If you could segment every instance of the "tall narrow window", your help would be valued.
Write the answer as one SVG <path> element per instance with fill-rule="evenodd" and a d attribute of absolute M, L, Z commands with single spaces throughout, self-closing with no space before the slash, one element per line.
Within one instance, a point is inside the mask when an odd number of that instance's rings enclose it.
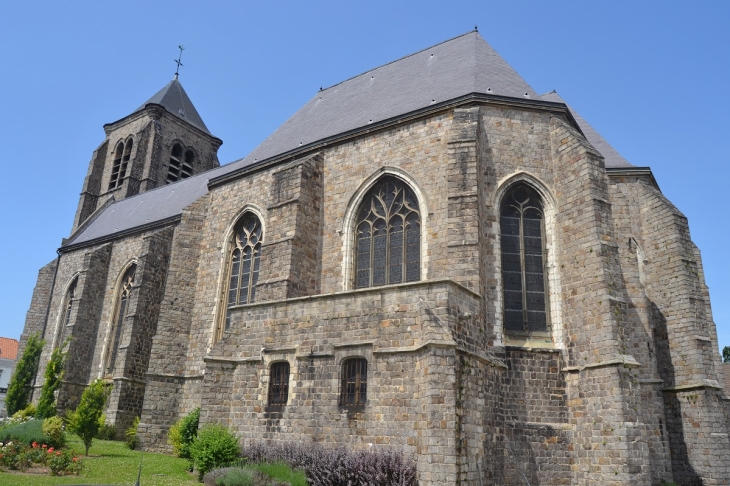
<path fill-rule="evenodd" d="M 136 265 L 134 264 L 127 269 L 122 278 L 117 294 L 110 346 L 108 353 L 107 365 L 105 371 L 107 375 L 112 374 L 115 368 L 118 349 L 123 331 L 125 318 L 127 314 L 129 299 L 130 298 L 136 270 Z"/>
<path fill-rule="evenodd" d="M 59 323 L 59 328 L 53 344 L 54 349 L 62 345 L 67 333 L 67 327 L 70 323 L 73 308 L 78 278 L 76 276 L 68 288 L 62 308 Z"/>
<path fill-rule="evenodd" d="M 343 361 L 342 365 L 340 399 L 341 406 L 357 406 L 365 404 L 367 396 L 367 360 L 363 358 L 350 358 Z"/>
<path fill-rule="evenodd" d="M 389 177 L 380 182 L 367 193 L 358 211 L 356 231 L 355 288 L 362 288 L 420 280 L 420 242 L 421 220 L 417 199 L 411 189 L 398 179 Z"/>
<path fill-rule="evenodd" d="M 268 393 L 268 405 L 279 406 L 287 405 L 288 396 L 289 376 L 290 367 L 288 362 L 276 362 L 271 365 Z"/>
<path fill-rule="evenodd" d="M 175 144 L 173 147 L 170 158 L 167 179 L 166 183 L 170 183 L 190 177 L 193 173 L 193 168 L 194 154 L 192 150 L 187 150 L 183 156 L 183 147 L 179 144 Z"/>
<path fill-rule="evenodd" d="M 259 273 L 262 237 L 262 227 L 258 218 L 253 213 L 246 213 L 235 227 L 234 232 L 229 267 L 228 289 L 226 299 L 226 306 L 225 329 L 230 328 L 230 310 L 231 306 L 253 303 L 255 299 L 257 282 Z M 217 337 L 220 338 L 221 330 Z"/>
<path fill-rule="evenodd" d="M 115 147 L 111 178 L 110 176 L 109 191 L 122 185 L 130 158 L 133 145 L 132 139 L 129 139 L 126 143 L 126 145 L 120 141 Z"/>
<path fill-rule="evenodd" d="M 545 265 L 546 259 L 543 205 L 537 193 L 525 184 L 518 184 L 506 193 L 501 204 L 500 213 L 502 274 L 504 309 L 504 329 L 507 334 L 527 336 L 534 332 L 543 333 L 548 331 L 548 315 L 546 307 L 547 287 Z"/>

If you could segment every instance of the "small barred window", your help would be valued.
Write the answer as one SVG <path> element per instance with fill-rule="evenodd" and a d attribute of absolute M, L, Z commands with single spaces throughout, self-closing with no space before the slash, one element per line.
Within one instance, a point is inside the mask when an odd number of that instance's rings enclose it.
<path fill-rule="evenodd" d="M 366 195 L 358 211 L 356 231 L 355 280 L 355 288 L 364 288 L 420 280 L 420 245 L 421 217 L 417 199 L 411 189 L 405 183 L 389 176 L 372 188 Z"/>
<path fill-rule="evenodd" d="M 367 397 L 367 360 L 363 358 L 350 358 L 343 361 L 342 365 L 341 380 L 340 403 L 343 406 L 357 406 L 365 404 Z"/>
<path fill-rule="evenodd" d="M 126 142 L 126 146 L 121 140 L 117 145 L 115 149 L 111 177 L 110 176 L 109 191 L 122 185 L 130 159 L 133 143 L 132 139 L 130 139 Z"/>
<path fill-rule="evenodd" d="M 525 184 L 518 184 L 505 195 L 501 204 L 500 213 L 502 276 L 504 308 L 503 312 L 505 334 L 528 336 L 533 332 L 543 333 L 548 331 L 548 314 L 546 304 L 547 286 L 545 235 L 543 205 L 538 193 Z"/>
<path fill-rule="evenodd" d="M 105 371 L 107 375 L 111 375 L 115 369 L 117 353 L 123 333 L 124 323 L 127 313 L 129 301 L 136 271 L 136 265 L 132 264 L 126 271 L 121 280 L 117 295 L 112 332 L 110 347 L 108 353 L 107 365 Z"/>
<path fill-rule="evenodd" d="M 179 144 L 174 144 L 169 161 L 168 173 L 166 183 L 170 183 L 193 176 L 193 168 L 194 154 L 192 150 L 187 150 L 183 157 L 183 147 Z"/>
<path fill-rule="evenodd" d="M 287 404 L 288 399 L 289 373 L 290 368 L 288 362 L 276 362 L 271 365 L 270 372 L 268 394 L 268 405 L 275 406 L 282 406 Z"/>

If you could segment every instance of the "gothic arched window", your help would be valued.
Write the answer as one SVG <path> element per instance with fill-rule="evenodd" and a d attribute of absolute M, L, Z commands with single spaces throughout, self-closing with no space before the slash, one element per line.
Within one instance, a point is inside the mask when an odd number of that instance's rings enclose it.
<path fill-rule="evenodd" d="M 193 172 L 194 151 L 188 149 L 183 156 L 183 147 L 179 144 L 174 144 L 170 157 L 166 184 L 190 177 Z"/>
<path fill-rule="evenodd" d="M 504 329 L 506 334 L 521 335 L 529 335 L 536 332 L 543 333 L 548 331 L 548 315 L 546 303 L 547 292 L 545 234 L 543 204 L 537 192 L 523 182 L 508 190 L 503 199 L 500 208 L 501 248 Z"/>
<path fill-rule="evenodd" d="M 365 404 L 367 396 L 367 360 L 364 358 L 348 358 L 342 362 L 340 400 L 340 405 L 345 406 L 359 406 Z"/>
<path fill-rule="evenodd" d="M 120 141 L 115 148 L 112 171 L 109 186 L 109 190 L 115 189 L 121 185 L 126 174 L 127 167 L 130 159 L 133 145 L 132 139 L 129 139 L 126 143 L 126 145 Z"/>
<path fill-rule="evenodd" d="M 235 226 L 230 257 L 228 283 L 226 299 L 225 331 L 230 327 L 230 307 L 238 305 L 253 303 L 255 299 L 256 289 L 259 273 L 261 249 L 263 235 L 262 226 L 257 216 L 252 213 L 246 213 Z M 217 338 L 219 339 L 223 330 L 219 330 Z"/>
<path fill-rule="evenodd" d="M 136 264 L 132 264 L 125 272 L 119 283 L 116 295 L 110 339 L 110 346 L 107 353 L 108 357 L 106 361 L 105 372 L 108 375 L 112 374 L 115 368 L 117 354 L 123 332 L 125 318 L 127 314 L 129 301 L 136 271 Z"/>
<path fill-rule="evenodd" d="M 55 337 L 53 347 L 54 349 L 62 345 L 66 335 L 66 328 L 70 323 L 76 291 L 78 277 L 75 277 L 69 286 L 65 296 L 64 302 L 61 308 L 61 312 L 59 318 L 59 328 Z"/>
<path fill-rule="evenodd" d="M 358 210 L 355 235 L 356 254 L 355 259 L 355 288 L 364 288 L 420 280 L 420 247 L 421 217 L 417 198 L 409 187 L 399 179 L 388 177 L 377 184 L 366 194 Z"/>

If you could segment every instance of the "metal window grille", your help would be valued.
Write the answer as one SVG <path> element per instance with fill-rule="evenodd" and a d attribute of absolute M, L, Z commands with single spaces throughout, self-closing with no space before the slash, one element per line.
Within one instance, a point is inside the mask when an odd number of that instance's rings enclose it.
<path fill-rule="evenodd" d="M 414 194 L 407 185 L 395 178 L 386 178 L 367 193 L 359 209 L 356 229 L 355 288 L 362 288 L 420 280 L 420 241 L 421 221 L 418 202 Z"/>
<path fill-rule="evenodd" d="M 121 286 L 119 290 L 116 316 L 113 332 L 113 340 L 110 349 L 109 358 L 107 362 L 106 373 L 110 374 L 114 371 L 116 363 L 118 349 L 123 332 L 124 322 L 127 313 L 129 300 L 136 270 L 136 265 L 132 265 L 125 273 L 122 279 Z"/>
<path fill-rule="evenodd" d="M 270 374 L 268 394 L 268 404 L 281 406 L 286 405 L 288 398 L 289 376 L 289 362 L 278 362 L 272 364 L 270 370 Z"/>
<path fill-rule="evenodd" d="M 365 404 L 367 397 L 367 360 L 363 358 L 352 358 L 344 361 L 342 365 L 342 377 L 340 399 L 340 404 L 344 406 L 356 406 Z"/>
<path fill-rule="evenodd" d="M 254 302 L 260 267 L 260 260 L 262 240 L 262 225 L 255 215 L 248 213 L 242 219 L 234 231 L 233 248 L 230 259 L 225 322 L 224 327 L 226 331 L 230 326 L 230 307 Z M 222 329 L 217 337 L 219 338 L 222 333 Z"/>
<path fill-rule="evenodd" d="M 525 184 L 519 184 L 505 195 L 500 208 L 501 250 L 504 328 L 506 333 L 527 336 L 534 332 L 547 332 L 549 319 L 546 305 L 547 285 L 545 266 L 547 254 L 544 244 L 545 238 L 543 207 L 541 200 L 535 191 Z"/>

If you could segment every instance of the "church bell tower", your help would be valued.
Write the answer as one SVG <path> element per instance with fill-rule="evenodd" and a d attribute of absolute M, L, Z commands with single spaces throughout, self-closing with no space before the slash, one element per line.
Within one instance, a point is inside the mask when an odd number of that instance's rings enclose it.
<path fill-rule="evenodd" d="M 174 79 L 129 115 L 115 122 L 104 125 L 106 137 L 99 147 L 94 151 L 84 183 L 73 225 L 72 233 L 92 220 L 95 213 L 109 203 L 133 196 L 167 184 L 171 184 L 219 166 L 217 151 L 223 141 L 211 134 L 175 74 Z"/>

